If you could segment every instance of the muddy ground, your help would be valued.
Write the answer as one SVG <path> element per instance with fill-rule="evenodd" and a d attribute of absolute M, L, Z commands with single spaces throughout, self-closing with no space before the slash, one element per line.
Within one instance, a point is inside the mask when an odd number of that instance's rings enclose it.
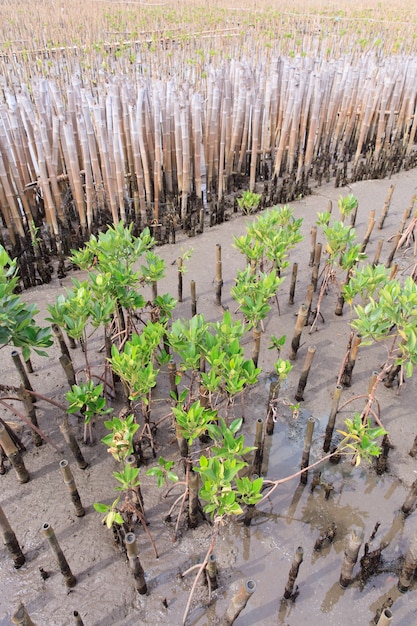
<path fill-rule="evenodd" d="M 311 493 L 311 473 L 307 487 L 300 486 L 298 479 L 283 484 L 256 512 L 251 528 L 244 527 L 239 521 L 225 523 L 214 548 L 219 570 L 219 586 L 208 603 L 208 589 L 199 583 L 187 624 L 206 626 L 217 623 L 242 580 L 253 578 L 258 588 L 235 623 L 239 626 L 286 624 L 290 626 L 368 624 L 385 601 L 392 597 L 393 625 L 409 626 L 417 621 L 416 582 L 406 595 L 397 591 L 397 572 L 415 529 L 416 511 L 405 520 L 397 514 L 417 473 L 417 460 L 407 455 L 417 433 L 416 410 L 417 394 L 415 376 L 400 389 L 378 388 L 382 421 L 396 447 L 390 452 L 388 472 L 380 477 L 368 464 L 355 469 L 347 462 L 322 466 L 322 480 L 333 483 L 334 490 L 327 501 L 322 486 Z M 18 485 L 14 469 L 0 477 L 1 503 L 26 556 L 26 564 L 16 571 L 5 548 L 0 549 L 0 626 L 10 625 L 10 616 L 22 600 L 36 625 L 62 626 L 74 623 L 73 612 L 78 611 L 86 626 L 127 626 L 139 624 L 180 625 L 194 575 L 180 578 L 180 574 L 203 559 L 212 535 L 208 522 L 191 531 L 182 522 L 178 539 L 173 542 L 173 525 L 163 521 L 180 488 L 165 498 L 144 472 L 155 461 L 145 448 L 146 464 L 140 475 L 146 512 L 159 554 L 158 560 L 140 525 L 136 531 L 148 586 L 147 596 L 137 594 L 127 562 L 93 508 L 93 502 L 111 503 L 115 496 L 112 473 L 117 468 L 102 443 L 81 447 L 89 466 L 82 472 L 73 460 L 56 424 L 63 412 L 40 401 L 38 411 L 39 426 L 61 451 L 47 444 L 35 449 L 26 426 L 19 432 L 27 448 L 23 458 L 32 479 L 26 484 Z M 304 300 L 311 275 L 309 264 L 310 232 L 318 211 L 326 211 L 329 198 L 336 212 L 338 195 L 352 193 L 360 199 L 356 230 L 362 239 L 371 209 L 376 209 L 377 224 L 390 184 L 396 185 L 383 231 L 374 229 L 367 251 L 371 262 L 378 238 L 385 238 L 381 259 L 385 263 L 402 216 L 416 191 L 416 171 L 411 171 L 383 181 L 365 181 L 339 190 L 329 185 L 313 189 L 313 194 L 292 204 L 296 217 L 303 216 L 304 241 L 290 255 L 290 264 L 279 290 L 280 316 L 273 307 L 266 322 L 259 364 L 263 371 L 260 383 L 247 396 L 245 429 L 248 445 L 253 441 L 256 418 L 265 418 L 270 376 L 276 353 L 267 349 L 270 335 L 289 337 L 282 356 L 287 356 L 298 307 Z M 349 307 L 341 318 L 333 315 L 338 290 L 330 290 L 324 300 L 317 330 L 310 335 L 306 327 L 294 367 L 281 394 L 275 433 L 266 443 L 263 475 L 270 479 L 282 478 L 298 470 L 306 422 L 311 415 L 315 420 L 312 460 L 319 459 L 333 391 L 349 337 Z M 157 290 L 177 296 L 177 259 L 183 249 L 194 248 L 184 279 L 184 301 L 176 308 L 175 317 L 191 316 L 189 282 L 197 281 L 198 309 L 209 320 L 219 319 L 223 311 L 215 305 L 215 244 L 221 244 L 223 265 L 223 308 L 236 309 L 228 291 L 245 260 L 232 246 L 233 234 L 243 234 L 247 218 L 232 216 L 228 223 L 213 227 L 194 239 L 182 238 L 157 250 L 167 262 L 167 275 Z M 392 540 L 383 554 L 383 570 L 362 586 L 358 581 L 344 591 L 338 583 L 346 538 L 353 527 L 363 529 L 366 541 L 379 521 L 381 525 L 371 548 L 377 547 L 385 536 Z M 33 355 L 34 373 L 29 376 L 34 390 L 62 403 L 68 387 L 55 345 L 46 359 Z M 151 418 L 159 422 L 157 437 L 158 454 L 179 459 L 168 412 L 167 373 L 162 374 L 155 391 Z M 370 375 L 384 362 L 384 347 L 361 348 L 351 387 L 343 391 L 342 402 L 366 392 Z M 46 522 L 52 526 L 78 582 L 69 592 L 40 529 Z M 69 460 L 87 515 L 77 519 L 57 464 L 65 457 Z M 47 307 L 71 280 L 71 276 L 25 293 L 24 298 L 39 305 L 41 321 Z M 307 347 L 314 344 L 317 350 L 298 417 L 294 418 L 291 409 Z M 302 546 L 305 554 L 298 578 L 299 594 L 295 601 L 281 601 L 296 546 Z M 0 377 L 2 384 L 19 384 L 7 347 L 1 352 Z M 312 550 L 317 537 L 333 522 L 337 525 L 336 540 L 318 553 Z M 299 269 L 294 304 L 288 304 L 291 264 L 297 260 Z M 412 249 L 396 255 L 400 272 L 405 272 L 415 260 Z M 91 355 L 99 371 L 103 362 L 100 336 L 93 340 Z M 353 409 L 363 407 L 363 399 L 345 408 L 338 417 L 338 428 Z M 83 366 L 82 353 L 79 347 L 71 353 L 78 368 Z M 83 425 L 72 416 L 71 422 L 81 441 Z M 1 407 L 0 416 L 19 425 L 19 420 Z M 97 441 L 106 433 L 102 422 L 95 426 Z M 50 574 L 44 581 L 39 567 Z"/>

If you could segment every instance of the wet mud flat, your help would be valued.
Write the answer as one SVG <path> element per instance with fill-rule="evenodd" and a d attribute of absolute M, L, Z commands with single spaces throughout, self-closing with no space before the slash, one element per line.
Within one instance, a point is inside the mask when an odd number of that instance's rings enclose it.
<path fill-rule="evenodd" d="M 378 476 L 375 469 L 365 464 L 353 469 L 348 460 L 321 466 L 320 483 L 311 491 L 314 472 L 309 472 L 307 485 L 300 485 L 298 478 L 283 484 L 256 510 L 250 527 L 245 527 L 239 520 L 227 521 L 222 527 L 214 550 L 219 570 L 219 586 L 210 599 L 206 585 L 198 583 L 187 624 L 212 625 L 220 619 L 242 580 L 254 579 L 257 589 L 236 621 L 237 626 L 284 624 L 296 626 L 306 623 L 345 626 L 351 623 L 370 623 L 378 609 L 391 598 L 395 624 L 408 625 L 416 621 L 415 580 L 405 595 L 397 590 L 398 573 L 415 531 L 415 510 L 405 519 L 399 512 L 417 475 L 417 461 L 407 455 L 417 432 L 413 418 L 417 397 L 414 376 L 401 389 L 380 389 L 381 419 L 394 444 L 385 474 Z M 144 471 L 155 462 L 149 450 L 145 450 L 146 468 L 139 474 L 147 517 L 159 554 L 158 560 L 140 525 L 136 530 L 149 593 L 143 597 L 136 592 L 128 562 L 93 508 L 93 502 L 112 503 L 115 464 L 103 445 L 81 446 L 89 467 L 81 471 L 73 461 L 57 426 L 59 410 L 40 403 L 39 426 L 60 449 L 60 453 L 48 445 L 35 449 L 26 426 L 20 433 L 27 448 L 23 458 L 32 480 L 20 486 L 12 469 L 1 477 L 1 502 L 26 557 L 26 564 L 16 571 L 5 547 L 0 550 L 0 625 L 6 626 L 21 599 L 35 623 L 57 626 L 73 624 L 75 610 L 89 626 L 148 624 L 180 624 L 195 575 L 179 576 L 203 559 L 211 538 L 212 526 L 206 521 L 193 531 L 181 523 L 178 539 L 173 542 L 174 523 L 164 521 L 178 490 L 165 498 Z M 333 314 L 337 291 L 329 290 L 322 307 L 323 317 L 312 334 L 305 333 L 286 387 L 281 390 L 273 436 L 266 441 L 262 474 L 267 479 L 281 478 L 298 471 L 308 417 L 315 421 L 311 460 L 319 460 L 334 387 L 349 337 L 348 309 L 340 319 Z M 356 230 L 364 234 L 370 209 L 381 211 L 390 183 L 396 186 L 384 229 L 373 234 L 367 252 L 371 259 L 379 236 L 390 239 L 415 191 L 415 172 L 410 171 L 387 181 L 355 183 L 347 189 L 317 188 L 310 197 L 292 203 L 296 217 L 303 216 L 304 242 L 290 254 L 290 261 L 300 263 L 294 305 L 288 305 L 289 271 L 279 290 L 280 316 L 274 308 L 266 322 L 260 361 L 263 373 L 259 383 L 246 398 L 244 431 L 249 445 L 254 441 L 256 418 L 265 418 L 268 395 L 268 377 L 273 370 L 274 356 L 267 348 L 267 336 L 292 335 L 298 306 L 303 300 L 310 278 L 306 260 L 309 253 L 309 233 L 318 213 L 342 193 L 354 193 L 360 202 Z M 185 279 L 184 302 L 176 308 L 175 317 L 190 317 L 189 280 L 196 280 L 199 310 L 210 320 L 220 319 L 222 308 L 236 309 L 229 292 L 243 259 L 232 246 L 233 234 L 244 233 L 246 218 L 235 218 L 190 241 L 185 238 L 157 250 L 167 261 L 167 275 L 158 288 L 176 296 L 176 262 L 182 246 L 195 248 Z M 379 521 L 380 525 L 370 546 L 371 551 L 389 538 L 378 573 L 365 581 L 356 578 L 360 571 L 359 563 L 354 567 L 355 581 L 346 589 L 340 588 L 339 579 L 346 541 L 352 528 L 363 529 L 365 545 Z M 62 403 L 68 387 L 54 347 L 48 359 L 33 356 L 32 387 Z M 364 393 L 371 373 L 383 362 L 384 348 L 366 346 L 360 353 L 354 372 L 352 387 L 343 390 L 343 401 Z M 68 590 L 41 531 L 45 523 L 52 525 L 78 583 Z M 58 466 L 64 457 L 70 462 L 86 515 L 79 518 L 75 515 Z M 307 347 L 314 344 L 317 351 L 298 416 L 293 416 L 294 396 Z M 43 316 L 47 307 L 70 281 L 70 277 L 28 291 L 24 298 L 37 303 Z M 168 418 L 160 423 L 156 437 L 158 455 L 179 459 L 174 434 Z M 293 600 L 282 601 L 291 561 L 299 545 L 305 553 L 297 578 L 298 596 Z M 215 246 L 221 243 L 224 268 L 223 307 L 216 307 L 214 300 Z M 169 413 L 168 376 L 162 376 L 152 397 L 160 399 L 152 409 L 155 421 Z M 3 384 L 16 385 L 16 376 L 5 350 L 0 367 Z M 333 524 L 337 527 L 335 538 L 315 552 L 315 542 Z M 337 429 L 355 405 L 351 403 L 338 414 Z M 397 259 L 404 270 L 413 258 L 411 250 Z M 102 422 L 95 426 L 97 442 L 106 433 Z M 80 440 L 83 426 L 73 417 L 71 422 Z M 83 361 L 79 347 L 71 354 L 79 367 Z M 101 363 L 99 338 L 92 351 Z M 383 249 L 386 256 L 391 248 L 388 241 Z M 44 581 L 39 568 L 50 574 Z M 3 409 L 1 418 L 12 419 Z"/>

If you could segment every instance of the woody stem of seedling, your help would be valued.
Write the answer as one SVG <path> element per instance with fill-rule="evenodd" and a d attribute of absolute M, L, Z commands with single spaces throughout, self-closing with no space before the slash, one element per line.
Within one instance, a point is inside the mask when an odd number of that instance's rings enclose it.
<path fill-rule="evenodd" d="M 25 556 L 22 551 L 19 544 L 15 534 L 11 527 L 9 522 L 2 508 L 0 506 L 0 530 L 2 535 L 3 543 L 11 554 L 14 563 L 14 567 L 17 569 L 21 567 L 25 562 Z"/>
<path fill-rule="evenodd" d="M 17 350 L 12 350 L 11 355 L 13 361 L 15 365 L 21 379 L 23 385 L 25 389 L 29 391 L 33 391 L 33 389 L 27 375 L 23 365 L 19 354 Z"/>
<path fill-rule="evenodd" d="M 371 210 L 369 215 L 367 228 L 364 239 L 362 243 L 360 253 L 364 253 L 367 246 L 369 242 L 372 231 L 374 227 L 376 221 L 375 218 L 375 209 Z"/>
<path fill-rule="evenodd" d="M 179 256 L 177 263 L 178 273 L 177 271 L 178 279 L 178 302 L 182 303 L 183 299 L 183 259 Z"/>
<path fill-rule="evenodd" d="M 301 465 L 300 469 L 303 470 L 301 474 L 300 479 L 301 484 L 307 485 L 308 473 L 307 469 L 309 465 L 310 450 L 311 446 L 315 423 L 314 417 L 310 416 L 307 422 L 307 426 L 304 440 L 304 444 Z"/>
<path fill-rule="evenodd" d="M 320 264 L 322 249 L 322 242 L 321 244 L 320 242 L 316 244 L 315 249 L 313 267 L 311 281 L 312 284 L 314 289 L 316 292 L 319 273 Z"/>
<path fill-rule="evenodd" d="M 85 515 L 85 510 L 82 505 L 81 501 L 75 481 L 70 467 L 66 459 L 60 461 L 59 465 L 61 472 L 63 476 L 64 482 L 69 492 L 71 500 L 75 509 L 75 513 L 77 517 L 81 517 Z"/>
<path fill-rule="evenodd" d="M 308 377 L 311 367 L 316 350 L 316 346 L 313 345 L 308 347 L 305 359 L 299 381 L 297 391 L 295 395 L 295 400 L 298 402 L 304 400 L 303 395 L 306 385 Z"/>
<path fill-rule="evenodd" d="M 24 464 L 21 454 L 12 440 L 4 425 L 0 422 L 0 444 L 15 470 L 20 484 L 27 483 L 30 479 L 29 474 Z"/>
<path fill-rule="evenodd" d="M 223 286 L 222 273 L 221 244 L 216 244 L 216 305 L 221 306 L 222 286 Z"/>
<path fill-rule="evenodd" d="M 313 267 L 314 263 L 316 245 L 317 231 L 317 226 L 313 225 L 311 229 L 311 247 L 309 265 L 311 267 Z"/>
<path fill-rule="evenodd" d="M 372 263 L 372 267 L 376 267 L 379 263 L 380 256 L 382 249 L 384 241 L 384 239 L 380 238 L 377 243 L 374 258 Z"/>
<path fill-rule="evenodd" d="M 196 284 L 194 280 L 191 280 L 190 284 L 191 302 L 191 314 L 193 318 L 197 313 L 197 307 L 196 288 Z"/>
<path fill-rule="evenodd" d="M 64 577 L 67 587 L 71 588 L 76 585 L 76 578 L 72 573 L 69 565 L 56 538 L 53 528 L 48 524 L 48 523 L 44 523 L 42 527 L 43 533 L 58 563 L 61 572 Z"/>

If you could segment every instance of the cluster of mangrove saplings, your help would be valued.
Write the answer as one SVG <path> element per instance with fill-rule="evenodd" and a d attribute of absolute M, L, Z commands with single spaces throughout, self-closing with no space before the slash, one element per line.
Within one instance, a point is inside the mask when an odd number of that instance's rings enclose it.
<path fill-rule="evenodd" d="M 70 249 L 83 243 L 109 223 L 134 223 L 136 235 L 148 226 L 159 243 L 170 240 L 179 226 L 190 233 L 201 231 L 206 221 L 211 224 L 225 220 L 225 196 L 246 186 L 254 193 L 257 184 L 262 192 L 261 207 L 284 203 L 309 192 L 309 181 L 335 180 L 336 185 L 366 178 L 378 178 L 415 165 L 416 105 L 416 59 L 410 50 L 400 55 L 385 49 L 387 34 L 383 24 L 380 38 L 373 34 L 359 48 L 350 41 L 348 53 L 339 56 L 325 43 L 333 30 L 347 29 L 341 15 L 314 26 L 309 19 L 304 24 L 298 16 L 292 17 L 287 34 L 284 16 L 269 13 L 242 17 L 242 28 L 233 17 L 238 42 L 192 37 L 155 37 L 146 44 L 141 38 L 106 46 L 104 35 L 88 48 L 55 48 L 48 36 L 42 47 L 27 45 L 17 53 L 19 35 L 4 47 L 0 131 L 0 202 L 3 227 L 1 242 L 12 257 L 19 259 L 21 276 L 25 287 L 51 279 L 50 257 L 58 255 L 60 276 L 65 272 L 63 259 Z M 109 11 L 104 16 L 118 35 L 128 29 L 123 13 Z M 255 55 L 253 45 L 269 23 L 270 46 L 263 41 Z M 166 9 L 155 9 L 155 24 Z M 281 42 L 294 42 L 290 51 Z M 239 45 L 243 31 L 247 45 Z M 62 16 L 62 31 L 68 24 Z M 253 19 L 253 29 L 245 25 Z"/>
<path fill-rule="evenodd" d="M 191 528 L 211 519 L 213 536 L 203 561 L 189 570 L 197 570 L 182 620 L 185 625 L 197 581 L 206 575 L 209 593 L 218 585 L 214 549 L 225 518 L 236 517 L 249 526 L 260 504 L 284 482 L 297 477 L 306 485 L 309 471 L 328 461 L 347 457 L 356 466 L 364 460 L 376 463 L 378 472 L 384 472 L 391 443 L 383 424 L 377 390 L 381 382 L 389 387 L 412 376 L 417 359 L 417 265 L 411 262 L 407 276 L 398 278 L 394 255 L 402 246 L 409 248 L 417 229 L 413 198 L 386 264 L 379 263 L 379 250 L 372 263 L 366 262 L 366 247 L 376 220 L 373 212 L 363 241 L 358 241 L 354 227 L 358 201 L 353 195 L 338 198 L 338 215 L 333 217 L 331 204 L 319 216 L 311 234 L 311 282 L 297 318 L 287 360 L 281 357 L 286 337 L 271 336 L 269 348 L 278 351 L 264 420 L 256 420 L 255 446 L 248 446 L 241 428 L 245 417 L 245 394 L 258 382 L 261 370 L 258 364 L 264 322 L 273 306 L 280 310 L 277 292 L 289 263 L 289 253 L 302 239 L 302 219 L 295 219 L 289 206 L 276 207 L 262 213 L 246 227 L 246 235 L 234 238 L 234 245 L 242 254 L 247 265 L 238 272 L 231 293 L 237 305 L 234 315 L 227 309 L 217 321 L 209 322 L 197 310 L 194 290 L 191 319 L 174 318 L 176 301 L 172 295 L 158 293 L 158 283 L 165 274 L 165 262 L 155 251 L 156 242 L 147 227 L 137 236 L 121 222 L 97 236 L 92 235 L 81 251 L 73 251 L 71 262 L 88 273 L 84 280 L 72 279 L 72 285 L 48 307 L 50 327 L 39 327 L 34 321 L 35 307 L 26 304 L 15 292 L 19 279 L 16 261 L 0 248 L 0 294 L 2 305 L 0 344 L 14 346 L 12 356 L 21 380 L 20 387 L 3 387 L 0 402 L 32 428 L 34 446 L 44 441 L 58 449 L 38 426 L 35 401 L 51 402 L 62 410 L 60 429 L 80 469 L 88 466 L 68 421 L 68 414 L 77 414 L 84 419 L 84 442 L 94 443 L 94 422 L 107 415 L 104 424 L 109 433 L 101 440 L 118 465 L 115 477 L 117 496 L 110 505 L 97 502 L 94 506 L 128 557 L 139 594 L 147 594 L 146 574 L 139 558 L 136 534 L 142 527 L 158 556 L 157 547 L 149 529 L 140 472 L 155 477 L 161 490 L 179 490 L 166 518 L 174 523 L 174 539 L 185 519 Z M 342 315 L 345 302 L 353 311 L 349 321 L 352 331 L 337 381 L 320 459 L 309 462 L 315 419 L 308 420 L 300 469 L 290 476 L 273 480 L 263 477 L 263 452 L 266 439 L 273 435 L 282 383 L 286 380 L 298 353 L 302 332 L 322 322 L 320 307 L 330 282 L 341 289 L 335 314 Z M 364 408 L 351 414 L 335 438 L 334 429 L 343 387 L 350 386 L 359 346 L 376 342 L 386 345 L 386 362 L 374 372 L 363 394 Z M 33 390 L 29 378 L 31 349 L 45 356 L 55 337 L 60 350 L 60 360 L 70 386 L 65 407 Z M 1 469 L 10 461 L 21 484 L 31 479 L 23 459 L 23 444 L 8 423 L 0 419 Z M 354 580 L 353 571 L 363 538 L 355 529 L 349 539 L 339 581 L 344 588 Z M 362 582 L 379 570 L 382 552 L 391 542 L 385 537 L 375 551 L 368 550 L 378 528 L 366 545 L 359 576 Z M 153 390 L 162 375 L 169 376 L 170 410 L 162 419 L 155 420 Z M 174 428 L 179 451 L 171 460 L 157 455 L 157 435 L 167 422 Z M 42 528 L 69 588 L 77 583 L 49 523 Z M 232 624 L 254 590 L 255 582 L 249 579 L 231 602 L 224 624 Z M 17 568 L 26 560 L 3 511 L 0 520 L 4 539 Z M 61 460 L 60 467 L 78 517 L 86 514 L 67 459 Z M 412 544 L 399 580 L 399 591 L 405 592 L 411 584 L 416 564 L 416 546 Z M 304 555 L 301 545 L 297 550 L 283 598 L 295 600 L 294 584 Z M 302 400 L 316 347 L 309 346 L 294 400 Z M 101 366 L 90 362 L 91 336 L 101 332 L 105 357 Z M 221 304 L 223 286 L 221 248 L 216 246 L 216 303 Z M 83 368 L 75 370 L 68 347 L 80 344 L 84 358 Z M 404 518 L 412 511 L 417 495 L 417 480 L 402 508 Z M 182 300 L 182 276 L 187 258 L 185 253 L 178 261 L 178 299 Z M 337 528 L 333 525 L 317 541 L 316 549 L 334 538 Z M 323 485 L 329 498 L 333 487 L 323 482 L 316 470 L 310 489 Z M 378 225 L 382 230 L 394 190 L 391 186 Z M 243 341 L 249 331 L 252 335 L 252 358 L 245 357 Z M 297 265 L 292 268 L 289 303 L 294 302 Z M 121 395 L 125 407 L 115 416 L 112 406 Z M 153 296 L 147 301 L 141 291 L 147 285 Z M 20 400 L 25 412 L 16 409 L 10 400 Z M 380 614 L 385 616 L 392 610 L 384 605 Z M 316 242 L 318 230 L 324 245 Z M 319 289 L 314 309 L 314 293 Z"/>

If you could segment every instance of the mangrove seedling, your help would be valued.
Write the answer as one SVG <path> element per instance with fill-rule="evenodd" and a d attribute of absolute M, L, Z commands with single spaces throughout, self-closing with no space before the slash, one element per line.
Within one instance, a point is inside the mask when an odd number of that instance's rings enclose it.
<path fill-rule="evenodd" d="M 113 408 L 106 408 L 106 399 L 102 396 L 103 392 L 103 384 L 95 385 L 93 381 L 81 382 L 80 385 L 73 385 L 71 391 L 66 392 L 66 400 L 70 403 L 66 411 L 71 414 L 80 412 L 83 415 L 85 423 L 84 428 L 84 441 L 86 444 L 89 439 L 90 446 L 94 441 L 92 427 L 94 418 L 100 416 L 105 415 L 112 412 Z"/>

